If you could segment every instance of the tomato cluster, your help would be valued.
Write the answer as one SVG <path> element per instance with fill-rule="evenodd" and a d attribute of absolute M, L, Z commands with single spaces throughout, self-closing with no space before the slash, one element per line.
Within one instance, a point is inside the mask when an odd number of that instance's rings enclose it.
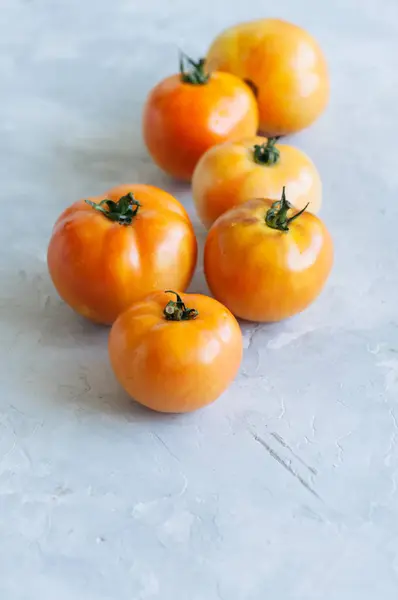
<path fill-rule="evenodd" d="M 58 293 L 76 312 L 97 323 L 112 325 L 109 338 L 109 359 L 118 381 L 136 401 L 160 412 L 183 412 L 195 410 L 215 400 L 236 377 L 242 357 L 242 334 L 236 318 L 259 322 L 276 322 L 303 311 L 321 292 L 333 264 L 333 244 L 327 229 L 318 216 L 322 192 L 321 179 L 314 164 L 305 153 L 290 145 L 279 143 L 279 136 L 297 131 L 311 124 L 325 108 L 329 93 L 327 67 L 320 48 L 309 34 L 292 24 L 274 18 L 237 25 L 223 32 L 212 44 L 207 57 L 197 62 L 181 55 L 180 73 L 163 80 L 150 92 L 143 111 L 143 138 L 153 159 L 168 175 L 192 182 L 192 192 L 197 214 L 208 231 L 204 252 L 204 274 L 213 297 L 184 293 L 191 281 L 197 262 L 197 243 L 192 224 L 183 206 L 170 194 L 151 185 L 135 184 L 118 186 L 97 197 L 81 200 L 68 207 L 56 221 L 48 248 L 48 269 Z"/>

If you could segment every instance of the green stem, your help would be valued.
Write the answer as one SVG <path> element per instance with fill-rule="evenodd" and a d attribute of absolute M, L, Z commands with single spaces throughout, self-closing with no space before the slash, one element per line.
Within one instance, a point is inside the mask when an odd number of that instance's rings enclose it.
<path fill-rule="evenodd" d="M 308 208 L 309 202 L 305 207 L 288 219 L 288 211 L 294 207 L 287 201 L 285 193 L 285 185 L 283 188 L 281 200 L 275 201 L 266 213 L 265 222 L 271 228 L 284 232 L 289 231 L 289 225 L 302 214 Z"/>
<path fill-rule="evenodd" d="M 266 143 L 259 145 L 255 145 L 253 149 L 253 156 L 254 160 L 257 164 L 269 166 L 277 164 L 280 158 L 280 152 L 278 148 L 276 148 L 275 144 L 278 138 L 274 137 L 272 138 L 268 138 Z"/>
<path fill-rule="evenodd" d="M 166 290 L 165 294 L 166 293 L 176 294 L 176 301 L 170 300 L 165 307 L 163 313 L 166 320 L 175 321 L 192 320 L 196 318 L 199 314 L 196 309 L 190 309 L 186 307 L 179 294 L 171 290 Z"/>
<path fill-rule="evenodd" d="M 210 78 L 210 74 L 205 72 L 205 59 L 200 59 L 196 62 L 194 61 L 184 53 L 180 52 L 180 59 L 179 63 L 180 67 L 180 74 L 182 82 L 194 85 L 204 85 L 208 82 Z"/>
<path fill-rule="evenodd" d="M 124 225 L 130 225 L 137 214 L 140 207 L 139 201 L 135 199 L 133 193 L 129 192 L 127 195 L 123 196 L 116 202 L 109 199 L 104 199 L 99 204 L 86 199 L 85 202 L 94 209 L 101 213 L 107 218 L 112 221 Z"/>

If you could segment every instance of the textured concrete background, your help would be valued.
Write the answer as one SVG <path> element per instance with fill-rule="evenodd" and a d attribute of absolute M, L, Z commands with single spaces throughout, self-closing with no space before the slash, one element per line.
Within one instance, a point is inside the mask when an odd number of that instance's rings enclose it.
<path fill-rule="evenodd" d="M 0 0 L 0 175 L 2 191 L 0 278 L 0 597 L 5 600 L 152 600 L 396 600 L 398 593 L 398 277 L 397 273 L 398 173 L 398 0 L 280 0 L 276 3 L 253 2 L 167 0 Z M 189 189 L 175 186 L 151 164 L 140 139 L 141 104 L 150 87 L 176 67 L 178 46 L 194 56 L 202 54 L 215 34 L 230 23 L 262 16 L 282 16 L 306 27 L 321 41 L 330 63 L 333 91 L 330 109 L 316 125 L 293 140 L 315 160 L 324 180 L 324 217 L 336 241 L 336 263 L 330 283 L 318 302 L 300 317 L 278 325 L 245 328 L 245 358 L 240 376 L 224 397 L 207 410 L 185 417 L 156 416 L 130 404 L 115 382 L 107 363 L 106 330 L 84 323 L 60 302 L 49 280 L 45 263 L 46 247 L 54 219 L 68 203 L 121 182 L 149 182 L 175 193 L 193 213 Z M 206 290 L 200 271 L 192 288 Z M 204 234 L 196 221 L 198 237 Z"/>

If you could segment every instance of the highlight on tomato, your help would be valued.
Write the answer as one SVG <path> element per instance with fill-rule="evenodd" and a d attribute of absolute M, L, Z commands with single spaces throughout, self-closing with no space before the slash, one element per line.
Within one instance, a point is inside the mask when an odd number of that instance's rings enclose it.
<path fill-rule="evenodd" d="M 318 213 L 322 200 L 322 186 L 319 174 L 312 160 L 301 150 L 290 145 L 279 143 L 276 138 L 267 138 L 258 136 L 239 141 L 229 142 L 211 148 L 202 156 L 195 169 L 192 181 L 192 193 L 198 215 L 205 227 L 209 228 L 218 217 L 231 208 L 252 198 L 265 197 L 274 200 L 280 199 L 281 190 L 284 185 L 290 202 L 298 210 L 307 205 L 310 212 Z"/>
<path fill-rule="evenodd" d="M 236 76 L 228 73 L 207 70 L 203 59 L 196 62 L 181 54 L 180 73 L 168 77 L 155 86 L 148 96 L 143 110 L 143 137 L 148 150 L 155 163 L 168 174 L 178 179 L 190 181 L 195 167 L 202 154 L 210 147 L 228 140 L 233 140 L 255 135 L 258 128 L 258 110 L 255 98 L 249 86 Z"/>
<path fill-rule="evenodd" d="M 333 245 L 331 237 L 324 223 L 316 216 L 306 211 L 306 207 L 296 212 L 287 200 L 284 188 L 281 200 L 255 199 L 233 208 L 217 219 L 211 228 L 206 241 L 204 255 L 204 270 L 207 282 L 214 297 L 225 305 L 236 316 L 249 321 L 273 322 L 288 318 L 302 311 L 312 303 L 320 293 L 331 271 L 333 260 Z"/>
<path fill-rule="evenodd" d="M 185 209 L 173 196 L 162 190 L 150 185 L 133 184 L 117 186 L 101 196 L 76 202 L 66 209 L 56 221 L 48 247 L 47 259 L 50 276 L 61 298 L 79 314 L 97 323 L 110 324 L 132 303 L 161 287 L 173 287 L 184 290 L 189 286 L 196 264 L 197 254 L 197 243 L 192 224 Z"/>
<path fill-rule="evenodd" d="M 269 136 L 274 136 L 291 134 L 309 126 L 322 114 L 329 100 L 330 88 L 327 64 L 323 53 L 317 42 L 310 34 L 300 27 L 284 20 L 267 18 L 238 24 L 225 30 L 213 41 L 207 55 L 207 65 L 210 70 L 219 70 L 234 74 L 249 82 L 256 94 L 260 117 L 260 130 Z"/>
<path fill-rule="evenodd" d="M 127 393 L 137 402 L 153 410 L 168 413 L 178 413 L 194 411 L 216 400 L 226 389 L 237 374 L 242 359 L 242 335 L 237 321 L 227 308 L 212 298 L 202 295 L 167 291 L 155 293 L 133 305 L 120 315 L 111 328 L 109 340 L 109 352 L 111 364 L 116 377 Z"/>

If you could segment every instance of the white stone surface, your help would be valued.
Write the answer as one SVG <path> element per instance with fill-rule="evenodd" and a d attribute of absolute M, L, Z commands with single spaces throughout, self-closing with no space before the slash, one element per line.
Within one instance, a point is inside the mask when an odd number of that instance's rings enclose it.
<path fill-rule="evenodd" d="M 0 597 L 5 600 L 289 600 L 394 600 L 398 597 L 398 277 L 397 272 L 398 228 L 398 0 L 280 0 L 276 3 L 175 0 L 0 0 L 0 170 L 2 194 L 0 277 Z M 46 247 L 54 219 L 68 203 L 121 182 L 149 182 L 175 193 L 193 213 L 189 189 L 172 183 L 150 162 L 140 138 L 141 105 L 151 86 L 175 68 L 178 46 L 195 56 L 202 55 L 215 33 L 231 23 L 261 16 L 281 16 L 305 26 L 321 41 L 330 63 L 333 93 L 329 110 L 315 126 L 293 139 L 316 161 L 324 180 L 324 217 L 335 239 L 336 255 L 334 273 L 322 297 L 303 315 L 278 325 L 245 327 L 245 353 L 241 374 L 227 393 L 213 406 L 190 416 L 158 416 L 131 404 L 113 378 L 107 361 L 106 331 L 80 320 L 58 299 L 46 272 Z M 192 288 L 206 290 L 200 270 Z M 195 220 L 202 241 L 203 231 Z"/>

